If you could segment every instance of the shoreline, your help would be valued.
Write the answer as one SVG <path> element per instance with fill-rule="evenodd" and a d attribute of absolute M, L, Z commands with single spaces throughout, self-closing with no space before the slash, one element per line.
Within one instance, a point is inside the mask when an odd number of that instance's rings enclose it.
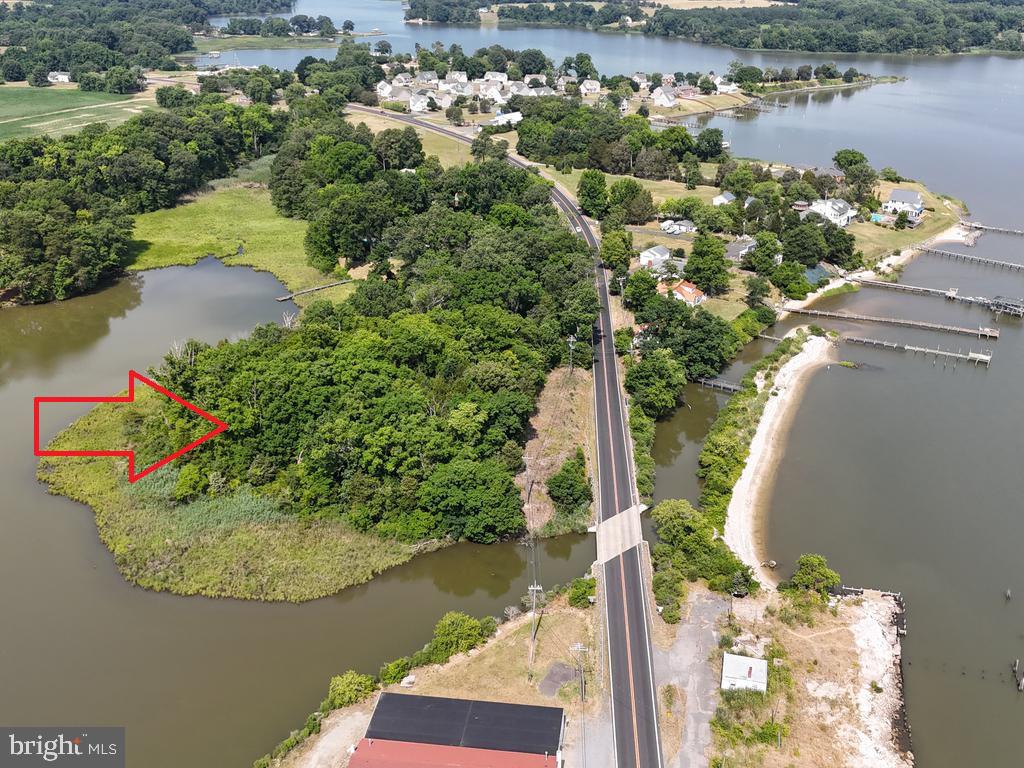
<path fill-rule="evenodd" d="M 808 338 L 800 352 L 784 364 L 775 376 L 772 388 L 778 395 L 769 397 L 757 426 L 742 473 L 734 486 L 727 513 L 724 540 L 731 550 L 745 563 L 753 569 L 756 579 L 765 586 L 776 586 L 779 580 L 762 563 L 764 512 L 765 500 L 773 485 L 774 470 L 780 460 L 787 432 L 800 400 L 800 394 L 813 372 L 830 362 L 832 345 L 826 337 L 813 336 Z"/>

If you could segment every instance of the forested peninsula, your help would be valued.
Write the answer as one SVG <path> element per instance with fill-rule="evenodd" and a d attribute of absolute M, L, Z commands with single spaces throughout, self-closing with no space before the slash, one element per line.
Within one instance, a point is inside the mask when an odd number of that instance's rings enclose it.
<path fill-rule="evenodd" d="M 889 4 L 873 0 L 801 0 L 756 8 L 695 8 L 686 10 L 632 3 L 498 3 L 498 21 L 629 30 L 653 35 L 677 37 L 738 48 L 828 52 L 899 53 L 960 53 L 978 49 L 1023 51 L 1024 7 L 1013 1 L 957 2 L 953 0 L 898 0 Z M 407 17 L 454 23 L 479 23 L 478 3 L 473 0 L 412 0 Z"/>

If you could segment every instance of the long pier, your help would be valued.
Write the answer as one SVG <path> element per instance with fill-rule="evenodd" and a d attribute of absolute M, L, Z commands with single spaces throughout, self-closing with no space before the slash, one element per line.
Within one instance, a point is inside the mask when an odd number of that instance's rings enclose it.
<path fill-rule="evenodd" d="M 958 289 L 952 288 L 946 290 L 899 283 L 851 277 L 850 279 L 859 284 L 871 287 L 892 290 L 919 295 L 923 295 L 941 297 L 947 300 L 976 305 L 988 308 L 997 314 L 1007 314 L 1018 317 L 1024 317 L 1024 299 L 999 296 L 992 298 L 976 296 L 963 296 L 959 294 Z"/>
<path fill-rule="evenodd" d="M 696 381 L 702 386 L 732 394 L 741 391 L 742 387 L 738 384 L 723 379 L 713 378 L 700 378 Z"/>
<path fill-rule="evenodd" d="M 999 338 L 999 330 L 995 328 L 979 327 L 977 329 L 901 318 L 884 317 L 806 309 L 792 309 L 783 307 L 783 311 L 792 313 L 852 322 L 870 322 L 957 334 L 989 338 Z"/>
<path fill-rule="evenodd" d="M 923 347 L 869 338 L 847 336 L 842 339 L 850 343 L 912 353 L 921 353 L 926 356 L 931 355 L 937 359 L 962 360 L 987 367 L 991 365 L 992 351 L 975 352 L 971 351 L 965 354 L 961 351 L 956 352 L 934 348 Z"/>
<path fill-rule="evenodd" d="M 977 222 L 964 222 L 964 225 L 975 230 L 986 231 L 1005 234 L 1024 236 L 1024 230 L 1010 228 L 985 225 Z"/>
<path fill-rule="evenodd" d="M 1024 264 L 997 260 L 940 249 L 926 247 L 922 247 L 917 250 L 925 253 L 937 255 L 956 260 L 988 266 L 1013 270 L 1020 271 L 1024 270 Z"/>
<path fill-rule="evenodd" d="M 762 334 L 758 334 L 757 338 L 770 341 L 777 342 L 782 342 L 784 338 L 771 335 L 764 333 L 760 333 Z"/>

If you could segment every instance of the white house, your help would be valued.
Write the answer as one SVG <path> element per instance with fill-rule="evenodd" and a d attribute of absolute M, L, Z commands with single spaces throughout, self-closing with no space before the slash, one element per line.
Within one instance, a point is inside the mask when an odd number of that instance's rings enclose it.
<path fill-rule="evenodd" d="M 735 84 L 727 81 L 720 76 L 716 76 L 713 80 L 719 93 L 730 94 L 739 92 L 740 88 Z"/>
<path fill-rule="evenodd" d="M 631 79 L 641 88 L 649 87 L 650 83 L 648 77 L 645 73 L 637 72 L 633 74 Z"/>
<path fill-rule="evenodd" d="M 483 79 L 490 83 L 504 83 L 508 82 L 508 75 L 505 73 L 493 71 L 487 71 L 485 74 Z"/>
<path fill-rule="evenodd" d="M 528 96 L 533 95 L 530 87 L 527 83 L 518 81 L 512 81 L 508 83 L 508 91 L 509 95 L 521 95 Z"/>
<path fill-rule="evenodd" d="M 64 71 L 50 71 L 47 76 L 48 83 L 71 83 L 71 77 L 70 72 Z"/>
<path fill-rule="evenodd" d="M 599 81 L 591 79 L 585 79 L 579 84 L 580 94 L 583 96 L 589 96 L 598 95 L 601 87 Z"/>
<path fill-rule="evenodd" d="M 639 259 L 640 266 L 650 270 L 659 275 L 666 273 L 671 268 L 677 274 L 682 274 L 686 263 L 686 258 L 673 258 L 670 251 L 666 246 L 658 245 L 641 252 Z"/>
<path fill-rule="evenodd" d="M 453 70 L 447 73 L 445 80 L 449 82 L 468 83 L 468 75 L 466 71 Z"/>
<path fill-rule="evenodd" d="M 721 683 L 721 690 L 747 689 L 765 692 L 767 688 L 768 670 L 766 660 L 729 653 L 724 653 Z"/>
<path fill-rule="evenodd" d="M 422 71 L 417 74 L 415 81 L 420 84 L 437 86 L 438 78 L 436 71 L 429 71 Z"/>
<path fill-rule="evenodd" d="M 556 86 L 559 90 L 564 91 L 569 84 L 576 83 L 578 82 L 578 78 L 574 76 L 564 75 L 558 77 L 556 81 Z"/>
<path fill-rule="evenodd" d="M 501 89 L 496 85 L 491 84 L 480 87 L 479 97 L 488 99 L 494 104 L 500 106 L 506 104 L 507 100 L 503 94 Z"/>
<path fill-rule="evenodd" d="M 432 97 L 425 93 L 416 92 L 411 94 L 409 98 L 409 109 L 413 112 L 425 112 L 429 110 L 429 102 Z"/>
<path fill-rule="evenodd" d="M 670 296 L 679 301 L 682 301 L 691 307 L 695 307 L 703 303 L 706 299 L 705 295 L 694 283 L 684 280 L 679 280 L 659 284 L 657 289 L 660 294 Z"/>
<path fill-rule="evenodd" d="M 660 107 L 669 108 L 676 106 L 676 100 L 670 88 L 660 86 L 651 91 L 651 97 L 655 105 Z"/>
<path fill-rule="evenodd" d="M 847 202 L 841 199 L 818 199 L 811 203 L 808 211 L 816 213 L 832 223 L 840 227 L 846 227 L 857 215 L 857 211 L 852 208 Z"/>
<path fill-rule="evenodd" d="M 387 80 L 383 80 L 378 82 L 375 88 L 378 98 L 382 100 L 390 100 L 395 89 L 393 84 L 386 81 Z"/>
<path fill-rule="evenodd" d="M 499 126 L 514 126 L 521 122 L 523 118 L 521 112 L 516 111 L 512 112 L 499 114 L 487 122 L 488 125 Z"/>
<path fill-rule="evenodd" d="M 555 90 L 547 86 L 540 86 L 542 87 L 531 88 L 531 95 L 536 96 L 551 96 L 556 94 Z"/>
<path fill-rule="evenodd" d="M 398 86 L 409 86 L 413 81 L 413 76 L 407 72 L 396 74 L 392 81 L 393 85 Z"/>
<path fill-rule="evenodd" d="M 712 199 L 712 206 L 717 207 L 732 203 L 736 199 L 734 194 L 728 191 L 724 191 Z"/>
<path fill-rule="evenodd" d="M 916 222 L 924 212 L 924 202 L 920 193 L 913 190 L 896 188 L 892 191 L 888 199 L 882 206 L 883 210 L 890 214 L 897 215 L 902 212 L 907 213 L 909 219 Z"/>

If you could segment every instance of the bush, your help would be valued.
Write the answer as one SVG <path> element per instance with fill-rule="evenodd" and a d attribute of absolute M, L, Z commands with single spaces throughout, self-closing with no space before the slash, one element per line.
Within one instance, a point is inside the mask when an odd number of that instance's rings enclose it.
<path fill-rule="evenodd" d="M 364 700 L 376 690 L 377 685 L 371 676 L 357 673 L 351 669 L 339 676 L 335 676 L 330 680 L 327 702 L 330 710 L 352 705 Z"/>
<path fill-rule="evenodd" d="M 382 666 L 378 675 L 381 685 L 388 685 L 398 683 L 407 676 L 411 668 L 411 661 L 409 657 L 402 657 Z"/>
<path fill-rule="evenodd" d="M 571 606 L 578 608 L 586 608 L 591 605 L 590 598 L 594 596 L 596 592 L 596 579 L 589 577 L 582 577 L 573 580 L 569 586 L 568 595 L 568 601 Z"/>
<path fill-rule="evenodd" d="M 786 590 L 814 592 L 824 597 L 830 588 L 838 587 L 841 581 L 839 574 L 830 568 L 825 557 L 817 554 L 802 554 L 797 560 L 797 568 L 790 580 L 783 585 Z"/>
<path fill-rule="evenodd" d="M 586 463 L 583 448 L 577 447 L 575 455 L 565 461 L 559 471 L 547 481 L 547 492 L 554 504 L 558 514 L 564 517 L 573 517 L 588 508 L 593 499 L 591 487 L 586 471 Z"/>
<path fill-rule="evenodd" d="M 428 647 L 429 658 L 432 663 L 439 664 L 446 662 L 454 655 L 466 652 L 480 645 L 485 636 L 480 621 L 462 612 L 450 611 L 441 618 L 435 627 L 434 635 Z"/>

